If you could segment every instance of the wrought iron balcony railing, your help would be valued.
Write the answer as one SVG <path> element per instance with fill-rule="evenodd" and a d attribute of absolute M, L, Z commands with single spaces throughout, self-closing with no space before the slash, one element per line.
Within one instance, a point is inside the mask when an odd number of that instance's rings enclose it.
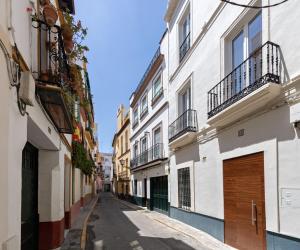
<path fill-rule="evenodd" d="M 32 24 L 33 28 L 38 29 L 38 65 L 37 72 L 35 72 L 35 77 L 38 82 L 53 85 L 61 86 L 65 85 L 70 78 L 70 72 L 67 57 L 65 53 L 63 40 L 60 27 L 56 25 L 52 27 L 48 26 L 44 21 L 37 19 L 33 19 Z"/>
<path fill-rule="evenodd" d="M 157 144 L 156 144 L 149 149 L 143 152 L 139 155 L 135 157 L 135 158 L 131 160 L 131 168 L 135 168 L 144 165 L 153 161 L 163 159 L 164 157 L 163 143 L 159 143 Z"/>
<path fill-rule="evenodd" d="M 242 63 L 230 73 L 220 82 L 209 91 L 208 92 L 208 118 L 210 118 L 246 96 L 267 83 L 271 82 L 279 84 L 280 80 L 279 64 L 280 60 L 279 45 L 273 43 L 268 41 L 262 46 L 256 50 Z"/>
<path fill-rule="evenodd" d="M 190 48 L 190 32 L 185 38 L 180 47 L 180 63 L 182 60 L 183 59 Z"/>
<path fill-rule="evenodd" d="M 192 110 L 190 109 L 186 111 L 181 115 L 170 125 L 169 126 L 169 142 L 173 141 L 174 140 L 182 135 L 187 132 L 196 132 L 198 129 L 197 114 L 196 110 Z"/>

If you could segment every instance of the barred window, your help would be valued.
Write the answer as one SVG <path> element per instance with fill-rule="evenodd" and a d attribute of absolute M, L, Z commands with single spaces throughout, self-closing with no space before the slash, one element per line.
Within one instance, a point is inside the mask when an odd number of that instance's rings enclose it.
<path fill-rule="evenodd" d="M 184 209 L 189 210 L 191 206 L 191 201 L 190 182 L 190 171 L 189 167 L 186 168 L 178 169 L 178 207 Z"/>

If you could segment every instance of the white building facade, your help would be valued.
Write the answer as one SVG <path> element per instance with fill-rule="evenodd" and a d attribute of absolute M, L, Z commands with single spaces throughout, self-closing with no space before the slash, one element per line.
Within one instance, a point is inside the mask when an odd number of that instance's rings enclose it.
<path fill-rule="evenodd" d="M 112 168 L 112 154 L 110 153 L 100 153 L 102 158 L 102 164 L 104 175 L 104 191 L 111 191 L 112 186 L 111 188 Z"/>
<path fill-rule="evenodd" d="M 140 83 L 130 99 L 130 108 L 131 130 L 130 144 L 131 152 L 131 182 L 134 202 L 140 205 L 153 209 L 168 213 L 169 209 L 169 188 L 168 139 L 168 67 L 166 58 L 168 57 L 168 46 L 166 32 L 161 39 L 160 46 L 152 60 Z"/>
<path fill-rule="evenodd" d="M 296 27 L 300 27 L 299 15 L 300 1 L 289 1 L 279 6 L 261 9 L 239 7 L 219 1 L 170 0 L 165 17 L 168 27 L 169 53 L 167 58 L 169 67 L 168 77 L 170 170 L 170 216 L 202 230 L 231 246 L 243 249 L 300 249 L 300 173 L 299 169 L 300 151 L 300 60 L 300 33 Z M 274 1 L 245 1 L 251 6 L 268 5 Z"/>
<path fill-rule="evenodd" d="M 62 97 L 60 81 L 52 82 L 42 78 L 42 66 L 45 71 L 49 65 L 58 65 L 58 61 L 63 64 L 61 46 L 56 38 L 60 35 L 58 26 L 49 27 L 40 19 L 43 7 L 39 1 L 14 0 L 0 1 L 0 103 L 1 107 L 0 116 L 0 155 L 1 159 L 0 168 L 0 249 L 12 250 L 25 249 L 59 249 L 64 239 L 65 229 L 68 229 L 80 210 L 82 196 L 91 192 L 82 193 L 82 185 L 87 185 L 80 170 L 72 167 L 72 136 L 73 130 L 69 114 Z M 49 50 L 44 47 L 51 42 L 48 38 L 53 39 L 52 52 L 57 53 L 54 62 L 47 61 Z M 52 0 L 52 5 L 58 10 L 62 7 Z M 51 72 L 54 76 L 57 72 L 56 66 Z"/>

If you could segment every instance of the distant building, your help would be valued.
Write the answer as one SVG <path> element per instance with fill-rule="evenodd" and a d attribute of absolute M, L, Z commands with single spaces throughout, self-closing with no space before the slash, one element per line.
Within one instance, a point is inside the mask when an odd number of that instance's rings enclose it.
<path fill-rule="evenodd" d="M 100 153 L 101 155 L 101 163 L 103 174 L 104 187 L 104 191 L 111 191 L 111 178 L 112 160 L 112 154 L 110 153 Z"/>
<path fill-rule="evenodd" d="M 131 195 L 130 178 L 130 143 L 129 139 L 130 135 L 130 121 L 129 112 L 125 112 L 125 108 L 122 104 L 118 109 L 117 116 L 117 130 L 115 135 L 113 141 L 112 145 L 114 149 L 113 162 L 113 180 L 115 193 L 120 197 L 128 197 Z"/>

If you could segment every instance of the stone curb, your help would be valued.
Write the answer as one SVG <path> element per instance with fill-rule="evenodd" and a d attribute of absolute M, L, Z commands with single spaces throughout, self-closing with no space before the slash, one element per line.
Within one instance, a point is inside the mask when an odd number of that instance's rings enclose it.
<path fill-rule="evenodd" d="M 85 250 L 86 246 L 87 234 L 87 227 L 88 221 L 96 205 L 99 198 L 99 196 L 97 196 L 97 199 L 96 197 L 95 201 L 90 210 L 84 221 L 82 230 L 80 244 L 80 248 L 81 250 Z"/>

